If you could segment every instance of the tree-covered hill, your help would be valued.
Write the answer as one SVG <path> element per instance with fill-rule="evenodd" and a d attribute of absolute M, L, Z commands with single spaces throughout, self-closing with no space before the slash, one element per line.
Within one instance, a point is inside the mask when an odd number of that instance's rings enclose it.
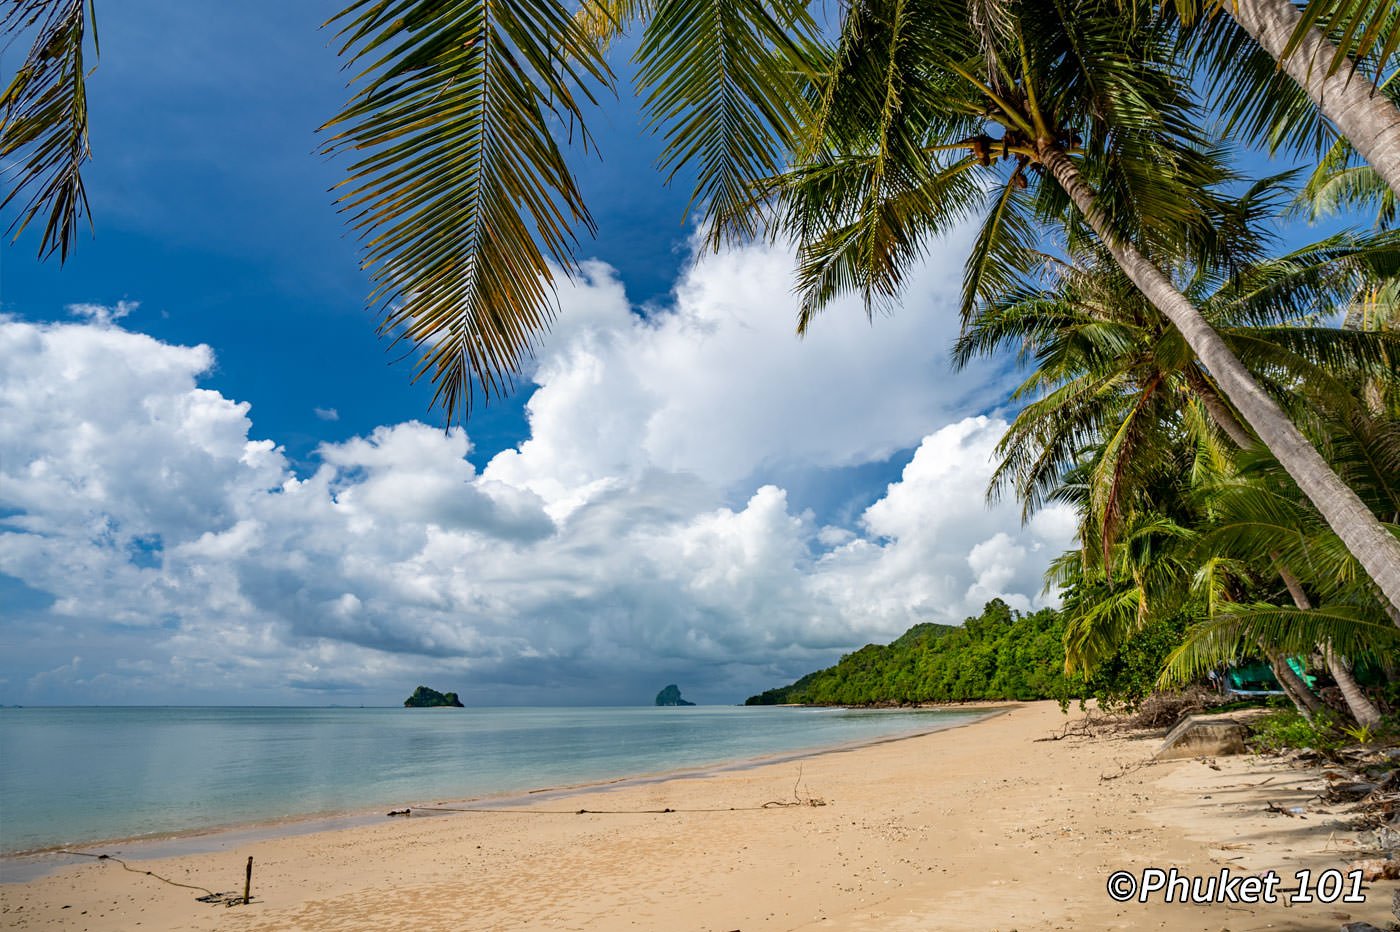
<path fill-rule="evenodd" d="M 1022 615 L 997 599 L 988 602 L 979 616 L 967 618 L 960 627 L 922 622 L 888 645 L 868 645 L 843 657 L 836 665 L 807 675 L 787 686 L 771 689 L 748 699 L 745 704 L 875 705 L 990 700 L 1066 699 L 1090 696 L 1131 703 L 1149 691 L 1162 657 L 1179 641 L 1179 634 L 1163 638 L 1155 631 L 1132 641 L 1089 682 L 1064 674 L 1063 618 L 1052 608 Z"/>
<path fill-rule="evenodd" d="M 961 627 L 924 623 L 915 626 L 889 645 L 868 645 L 842 658 L 835 666 L 809 674 L 789 686 L 768 690 L 747 700 L 747 704 L 874 704 L 985 699 L 1032 699 L 1067 695 L 1064 677 L 1063 627 L 1056 612 L 1048 609 L 1025 615 L 1014 612 L 1001 599 L 988 602 L 980 616 L 968 618 Z"/>

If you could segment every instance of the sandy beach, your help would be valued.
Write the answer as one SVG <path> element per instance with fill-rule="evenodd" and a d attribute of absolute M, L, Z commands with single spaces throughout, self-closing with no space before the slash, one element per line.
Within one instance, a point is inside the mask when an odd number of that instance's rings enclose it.
<path fill-rule="evenodd" d="M 1111 872 L 1173 867 L 1192 875 L 1280 873 L 1286 892 L 1296 871 L 1344 868 L 1354 848 L 1341 816 L 1314 811 L 1292 818 L 1265 809 L 1309 806 L 1317 778 L 1253 756 L 1146 764 L 1159 742 L 1146 737 L 1040 740 L 1060 732 L 1066 720 L 1054 702 L 1023 704 L 990 721 L 925 736 L 694 778 L 665 780 L 539 800 L 526 812 L 460 813 L 389 819 L 355 828 L 241 842 L 218 852 L 145 860 L 135 843 L 92 850 L 121 856 L 135 872 L 111 860 L 81 863 L 28 882 L 0 885 L 0 925 L 14 930 L 306 930 L 316 932 L 367 930 L 911 930 L 1320 930 L 1363 919 L 1385 928 L 1397 881 L 1368 883 L 1363 904 L 1192 905 L 1112 901 L 1104 887 Z M 247 857 L 254 857 L 253 903 L 229 907 L 198 902 L 199 891 L 170 885 L 142 872 L 219 892 L 241 891 Z"/>

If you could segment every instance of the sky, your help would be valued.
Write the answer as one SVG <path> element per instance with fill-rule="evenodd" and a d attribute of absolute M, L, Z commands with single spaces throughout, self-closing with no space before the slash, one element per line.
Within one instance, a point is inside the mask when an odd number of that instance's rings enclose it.
<path fill-rule="evenodd" d="M 328 193 L 346 167 L 319 156 L 316 129 L 347 96 L 330 33 L 319 28 L 337 3 L 99 2 L 102 57 L 89 85 L 93 155 L 86 177 L 96 228 L 65 265 L 38 261 L 32 232 L 0 248 L 0 704 L 397 704 L 419 684 L 458 692 L 469 705 L 646 704 L 668 682 L 699 703 L 730 703 L 801 676 L 868 642 L 886 642 L 920 621 L 958 622 L 995 596 L 1024 611 L 1055 602 L 1041 587 L 1044 565 L 1072 542 L 1072 516 L 1052 506 L 1024 526 L 1014 501 L 988 506 L 984 495 L 1015 372 L 1002 360 L 954 373 L 948 364 L 967 230 L 933 245 L 896 310 L 869 321 L 857 301 L 837 302 L 798 340 L 790 253 L 762 243 L 707 255 L 695 245 L 684 178 L 668 190 L 653 167 L 659 150 L 628 94 L 605 102 L 589 121 L 602 152 L 574 158 L 600 233 L 580 246 L 584 274 L 560 289 L 561 315 L 510 396 L 449 430 L 376 329 L 356 251 Z M 0 63 L 9 75 L 23 50 L 7 49 Z M 626 84 L 626 43 L 612 57 Z"/>

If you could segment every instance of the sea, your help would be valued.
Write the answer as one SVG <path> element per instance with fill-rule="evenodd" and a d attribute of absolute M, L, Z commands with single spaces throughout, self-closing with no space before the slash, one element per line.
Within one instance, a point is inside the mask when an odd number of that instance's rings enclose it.
<path fill-rule="evenodd" d="M 492 798 L 656 774 L 704 770 L 929 732 L 978 720 L 987 710 L 872 710 L 777 707 L 699 706 L 674 707 L 405 709 L 401 708 L 32 707 L 0 709 L 0 854 L 46 851 L 107 841 L 191 835 L 219 828 Z"/>

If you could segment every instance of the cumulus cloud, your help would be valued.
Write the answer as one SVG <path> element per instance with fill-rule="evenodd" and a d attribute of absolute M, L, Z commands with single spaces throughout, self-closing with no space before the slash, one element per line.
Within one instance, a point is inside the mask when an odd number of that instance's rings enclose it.
<path fill-rule="evenodd" d="M 546 341 L 533 379 L 539 386 L 527 403 L 533 436 L 518 449 L 499 454 L 486 471 L 535 488 L 553 502 L 564 502 L 588 484 L 653 468 L 692 473 L 724 487 L 790 466 L 806 469 L 846 466 L 880 460 L 915 445 L 930 428 L 995 403 L 999 393 L 991 369 L 976 366 L 954 379 L 946 354 L 957 328 L 958 268 L 929 266 L 912 277 L 902 309 L 871 321 L 856 299 L 834 302 L 802 340 L 795 337 L 796 302 L 791 293 L 793 258 L 784 247 L 758 245 L 705 258 L 679 281 L 672 310 L 645 318 L 630 313 L 620 285 L 606 266 L 594 263 L 562 296 L 564 329 Z"/>
<path fill-rule="evenodd" d="M 987 600 L 998 596 L 1017 609 L 1028 610 L 1051 603 L 1042 593 L 1041 575 L 1048 561 L 1071 543 L 1074 523 L 1059 520 L 1062 505 L 1045 509 L 1044 517 L 1021 529 L 1013 503 L 990 509 L 983 503 L 996 445 L 1007 424 L 999 419 L 978 415 L 949 424 L 924 438 L 899 479 L 861 516 L 863 534 L 833 548 L 822 559 L 817 581 L 848 613 L 863 612 L 886 633 L 901 631 L 914 619 L 953 621 L 977 612 Z"/>
<path fill-rule="evenodd" d="M 249 406 L 198 385 L 215 361 L 210 347 L 174 346 L 119 327 L 117 311 L 84 313 L 87 323 L 43 325 L 0 319 L 0 581 L 40 595 L 16 620 L 1 687 L 34 702 L 62 684 L 96 699 L 137 701 L 191 694 L 295 700 L 301 689 L 384 702 L 433 674 L 476 701 L 633 701 L 678 678 L 703 700 L 733 701 L 921 620 L 957 621 L 996 595 L 1023 609 L 1041 604 L 1040 571 L 1068 542 L 1073 524 L 1050 510 L 1022 529 L 1013 506 L 983 506 L 991 450 L 1005 424 L 993 416 L 965 416 L 998 395 L 992 370 L 950 378 L 944 354 L 955 325 L 952 269 L 927 268 L 915 278 L 901 313 L 869 323 L 858 305 L 834 306 L 804 342 L 792 336 L 791 257 L 778 248 L 752 247 L 698 262 L 677 286 L 674 308 L 637 315 L 609 268 L 596 263 L 561 296 L 565 311 L 530 372 L 529 439 L 474 468 L 469 435 L 406 421 L 319 448 L 315 470 L 296 472 L 273 440 L 258 438 Z M 875 462 L 916 447 L 901 475 L 854 521 L 831 526 L 793 505 L 778 476 Z"/>

